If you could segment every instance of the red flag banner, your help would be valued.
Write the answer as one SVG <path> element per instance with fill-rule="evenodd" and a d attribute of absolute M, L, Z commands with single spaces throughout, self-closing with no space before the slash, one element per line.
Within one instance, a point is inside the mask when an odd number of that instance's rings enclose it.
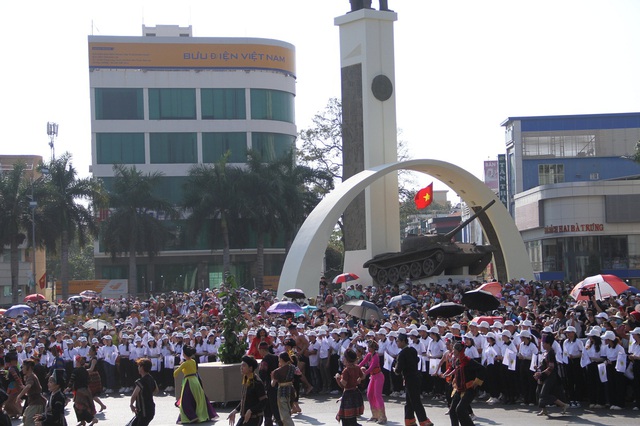
<path fill-rule="evenodd" d="M 418 191 L 415 196 L 414 199 L 417 209 L 424 209 L 429 206 L 432 202 L 433 198 L 433 182 L 426 187 Z"/>
<path fill-rule="evenodd" d="M 40 278 L 38 281 L 38 283 L 41 289 L 44 289 L 46 286 L 46 271 Z"/>

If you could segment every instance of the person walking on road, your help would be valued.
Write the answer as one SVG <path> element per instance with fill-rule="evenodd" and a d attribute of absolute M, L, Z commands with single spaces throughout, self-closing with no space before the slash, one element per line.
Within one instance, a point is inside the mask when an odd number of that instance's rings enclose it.
<path fill-rule="evenodd" d="M 408 338 L 406 333 L 398 333 L 397 344 L 401 350 L 398 355 L 394 372 L 398 375 L 402 375 L 405 383 L 405 393 L 404 422 L 405 426 L 412 426 L 416 424 L 416 416 L 420 426 L 433 426 L 433 422 L 428 418 L 420 398 L 420 376 L 418 370 L 418 355 L 416 349 L 408 345 Z"/>
<path fill-rule="evenodd" d="M 149 358 L 141 358 L 136 361 L 138 368 L 138 373 L 141 377 L 135 381 L 134 389 L 130 401 L 130 408 L 136 414 L 130 426 L 148 426 L 155 416 L 155 404 L 153 399 L 153 395 L 158 392 L 158 387 L 154 379 L 150 373 L 153 364 Z"/>
<path fill-rule="evenodd" d="M 465 347 L 462 343 L 458 342 L 453 346 L 454 361 L 453 370 L 449 373 L 453 375 L 453 396 L 449 412 L 452 426 L 473 426 L 474 423 L 470 416 L 471 410 L 471 403 L 476 394 L 476 389 L 483 384 L 487 369 L 475 360 L 465 355 Z"/>

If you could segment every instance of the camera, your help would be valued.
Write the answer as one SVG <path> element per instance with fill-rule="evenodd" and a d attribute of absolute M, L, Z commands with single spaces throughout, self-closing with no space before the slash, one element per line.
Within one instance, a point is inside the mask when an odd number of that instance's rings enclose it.
<path fill-rule="evenodd" d="M 595 290 L 591 289 L 581 289 L 580 291 L 580 295 L 582 296 L 589 297 L 595 296 Z"/>

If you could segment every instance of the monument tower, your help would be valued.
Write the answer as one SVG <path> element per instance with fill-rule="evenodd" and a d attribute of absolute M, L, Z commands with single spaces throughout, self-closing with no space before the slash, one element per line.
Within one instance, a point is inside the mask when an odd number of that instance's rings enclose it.
<path fill-rule="evenodd" d="M 334 23 L 339 27 L 340 37 L 341 75 L 343 119 L 343 180 L 372 167 L 397 161 L 397 135 L 396 118 L 393 23 L 397 20 L 397 14 L 389 10 L 385 0 L 379 2 L 380 10 L 371 9 L 371 0 L 351 0 L 351 11 L 335 19 Z M 397 173 L 393 173 L 374 183 L 356 198 L 344 212 L 344 228 L 345 254 L 344 271 L 357 273 L 365 283 L 371 279 L 362 266 L 365 261 L 380 253 L 400 250 L 398 182 Z"/>

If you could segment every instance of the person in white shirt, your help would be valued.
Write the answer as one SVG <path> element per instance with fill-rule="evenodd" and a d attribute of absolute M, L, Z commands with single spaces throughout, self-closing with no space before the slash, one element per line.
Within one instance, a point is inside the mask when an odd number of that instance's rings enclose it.
<path fill-rule="evenodd" d="M 635 406 L 634 404 L 633 410 L 640 410 L 640 327 L 636 327 L 634 330 L 630 331 L 629 352 L 629 361 L 633 363 L 632 370 L 634 374 L 632 385 L 634 392 Z"/>
<path fill-rule="evenodd" d="M 114 346 L 112 340 L 112 336 L 108 335 L 103 337 L 104 346 L 102 346 L 101 355 L 103 361 L 102 365 L 104 370 L 106 381 L 106 387 L 105 394 L 112 393 L 115 388 L 116 390 L 116 360 L 119 353 L 117 347 Z"/>
<path fill-rule="evenodd" d="M 485 337 L 485 345 L 482 356 L 482 364 L 486 366 L 487 370 L 487 379 L 484 384 L 487 392 L 488 392 L 490 397 L 487 401 L 488 405 L 493 405 L 499 402 L 501 369 L 498 359 L 502 357 L 501 349 L 497 342 L 497 335 L 493 332 L 488 332 Z"/>
<path fill-rule="evenodd" d="M 509 369 L 508 365 L 504 364 L 504 358 L 509 350 L 510 351 L 517 355 L 517 349 L 511 339 L 512 337 L 510 330 L 503 330 L 502 335 L 503 345 L 501 349 L 502 354 L 499 359 L 502 364 L 501 371 L 502 369 L 502 376 L 503 382 L 501 388 L 506 404 L 514 404 L 518 395 L 517 384 L 517 371 Z"/>
<path fill-rule="evenodd" d="M 308 332 L 307 336 L 309 340 L 309 344 L 307 348 L 309 362 L 311 381 L 312 386 L 314 391 L 319 391 L 322 385 L 321 380 L 319 368 L 319 354 L 321 343 L 317 339 L 316 332 L 312 330 Z"/>
<path fill-rule="evenodd" d="M 521 389 L 521 393 L 524 399 L 523 404 L 534 406 L 536 398 L 536 390 L 537 384 L 533 377 L 533 371 L 531 371 L 531 365 L 533 358 L 538 356 L 538 349 L 529 330 L 523 330 L 520 334 L 521 343 L 518 347 L 518 367 Z"/>
<path fill-rule="evenodd" d="M 583 392 L 585 385 L 584 371 L 580 364 L 580 361 L 584 347 L 583 343 L 577 337 L 577 329 L 573 326 L 568 326 L 565 330 L 566 338 L 563 343 L 563 347 L 564 359 L 568 361 L 566 372 L 567 372 L 568 397 L 570 401 L 570 407 L 580 408 L 580 403 L 583 399 Z"/>
<path fill-rule="evenodd" d="M 330 362 L 331 344 L 326 335 L 326 331 L 321 328 L 318 332 L 318 341 L 320 345 L 318 350 L 319 364 L 319 370 L 322 384 L 321 393 L 326 393 L 330 392 L 331 388 Z"/>
<path fill-rule="evenodd" d="M 118 392 L 125 393 L 133 388 L 133 384 L 132 367 L 130 359 L 130 352 L 133 346 L 130 342 L 130 336 L 123 332 L 120 339 L 121 342 L 118 348 L 120 357 L 119 371 L 120 383 L 121 387 Z"/>
<path fill-rule="evenodd" d="M 616 366 L 619 357 L 626 357 L 626 353 L 620 343 L 620 341 L 613 331 L 607 330 L 602 337 L 604 344 L 604 349 L 603 354 L 606 358 L 607 372 L 607 383 L 608 397 L 611 410 L 619 410 L 623 409 L 625 404 L 626 378 L 623 372 L 617 371 Z"/>
<path fill-rule="evenodd" d="M 603 408 L 606 403 L 606 395 L 605 384 L 600 381 L 599 374 L 598 365 L 604 361 L 604 357 L 602 353 L 604 345 L 600 336 L 601 330 L 599 326 L 594 326 L 586 335 L 588 339 L 585 345 L 584 351 L 588 357 L 590 362 L 587 366 L 587 390 L 589 402 L 589 408 Z"/>

